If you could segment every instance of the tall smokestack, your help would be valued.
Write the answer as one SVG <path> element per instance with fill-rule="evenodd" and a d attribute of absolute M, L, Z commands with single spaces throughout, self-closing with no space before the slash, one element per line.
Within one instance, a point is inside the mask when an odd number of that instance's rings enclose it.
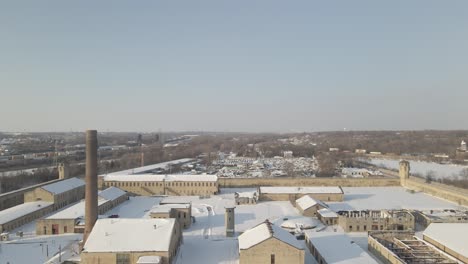
<path fill-rule="evenodd" d="M 86 130 L 86 169 L 85 180 L 86 184 L 85 195 L 85 224 L 84 237 L 83 242 L 85 243 L 89 235 L 90 234 L 97 219 L 98 197 L 97 170 L 97 130 Z"/>

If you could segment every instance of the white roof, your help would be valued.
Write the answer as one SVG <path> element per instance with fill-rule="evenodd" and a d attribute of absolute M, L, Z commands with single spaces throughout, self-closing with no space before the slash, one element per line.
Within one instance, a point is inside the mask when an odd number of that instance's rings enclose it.
<path fill-rule="evenodd" d="M 70 219 L 83 218 L 85 213 L 85 200 L 81 200 L 80 202 L 76 203 L 69 207 L 65 208 L 65 209 L 47 217 L 46 219 Z M 98 195 L 98 206 L 99 206 L 105 203 L 114 199 L 118 198 L 120 196 L 116 196 L 114 195 L 120 192 L 121 190 L 117 188 L 113 189 L 110 189 L 114 187 L 110 187 L 105 190 L 99 192 Z M 107 197 L 113 199 L 105 199 L 102 194 Z M 116 189 L 120 190 L 118 191 L 114 189 Z"/>
<path fill-rule="evenodd" d="M 290 245 L 299 249 L 304 249 L 304 245 L 298 241 L 295 237 L 288 232 L 277 226 L 267 221 L 266 221 L 246 231 L 238 237 L 239 243 L 239 249 L 241 250 L 250 248 L 272 237 L 273 237 Z"/>
<path fill-rule="evenodd" d="M 193 200 L 193 197 L 187 196 L 170 196 L 161 200 L 159 204 L 191 204 L 191 197 Z"/>
<path fill-rule="evenodd" d="M 343 193 L 342 189 L 339 187 L 328 187 L 325 186 L 321 187 L 260 187 L 260 193 L 283 194 L 294 194 L 298 193 L 302 194 L 323 193 Z"/>
<path fill-rule="evenodd" d="M 302 227 L 304 229 L 310 229 L 315 228 L 318 226 L 323 226 L 323 224 L 318 219 L 310 217 L 298 217 L 300 218 L 295 218 L 284 221 L 281 225 L 282 228 L 294 229 L 298 227 Z"/>
<path fill-rule="evenodd" d="M 440 243 L 446 247 L 456 252 L 465 257 L 468 257 L 468 236 L 465 234 L 468 234 L 468 223 L 431 223 L 424 232 L 423 235 L 428 237 Z"/>
<path fill-rule="evenodd" d="M 252 199 L 256 197 L 257 197 L 257 192 L 253 191 L 251 192 L 235 192 L 235 194 L 237 194 L 239 198 L 248 198 Z"/>
<path fill-rule="evenodd" d="M 190 208 L 191 205 L 189 204 L 164 204 L 160 205 L 154 205 L 150 211 L 152 213 L 166 213 L 170 212 L 172 208 L 177 209 L 186 209 Z"/>
<path fill-rule="evenodd" d="M 362 264 L 379 263 L 375 260 L 371 256 L 355 243 L 346 234 L 333 232 L 316 232 L 307 230 L 305 232 L 306 238 L 316 249 L 324 259 L 326 263 L 349 264 Z"/>
<path fill-rule="evenodd" d="M 126 192 L 116 187 L 111 187 L 99 192 L 98 196 L 107 200 L 113 200 L 118 198 L 124 195 L 126 195 Z"/>
<path fill-rule="evenodd" d="M 64 180 L 47 185 L 40 187 L 43 189 L 53 194 L 59 194 L 73 189 L 85 185 L 85 183 L 83 180 L 76 178 L 70 178 Z"/>
<path fill-rule="evenodd" d="M 300 207 L 303 211 L 312 207 L 318 204 L 319 205 L 326 208 L 329 207 L 319 200 L 316 200 L 309 196 L 310 195 L 306 195 L 296 200 L 296 205 Z"/>
<path fill-rule="evenodd" d="M 12 207 L 4 210 L 0 211 L 0 224 L 4 224 L 9 222 L 18 218 L 26 215 L 44 208 L 45 207 L 50 206 L 54 203 L 51 202 L 37 201 L 35 202 L 29 202 Z"/>
<path fill-rule="evenodd" d="M 195 160 L 190 158 L 189 158 L 185 158 L 183 159 L 173 160 L 171 161 L 159 163 L 131 169 L 121 171 L 113 172 L 106 175 L 129 175 L 145 173 L 150 172 L 157 169 L 164 169 L 168 167 L 170 165 L 176 165 L 186 163 L 193 161 Z"/>
<path fill-rule="evenodd" d="M 113 218 L 98 219 L 84 246 L 83 251 L 88 252 L 152 252 L 157 251 L 164 252 L 169 251 L 170 243 L 172 239 L 173 231 L 176 219 L 135 219 Z"/>
<path fill-rule="evenodd" d="M 327 208 L 324 208 L 317 211 L 322 217 L 330 218 L 337 217 L 338 217 L 338 214 L 335 212 Z"/>
<path fill-rule="evenodd" d="M 159 256 L 142 256 L 137 260 L 137 264 L 157 264 L 161 263 L 161 257 Z"/>
<path fill-rule="evenodd" d="M 133 175 L 108 175 L 104 176 L 104 181 L 143 181 L 145 182 L 156 181 L 160 182 L 165 181 L 171 182 L 178 181 L 183 181 L 204 182 L 216 182 L 218 178 L 216 175 L 208 175 L 204 174 L 196 175 L 187 175 L 183 174 L 177 175 L 170 175 L 148 174 L 137 174 Z"/>

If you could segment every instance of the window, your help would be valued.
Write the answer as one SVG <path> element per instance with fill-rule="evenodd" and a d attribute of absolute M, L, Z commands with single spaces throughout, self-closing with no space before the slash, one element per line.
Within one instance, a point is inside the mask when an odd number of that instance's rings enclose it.
<path fill-rule="evenodd" d="M 365 224 L 363 227 L 364 231 L 367 231 L 367 226 Z"/>
<path fill-rule="evenodd" d="M 132 263 L 130 261 L 130 255 L 128 254 L 121 253 L 117 253 L 116 256 L 116 264 L 128 264 Z"/>
<path fill-rule="evenodd" d="M 358 225 L 356 229 L 358 230 L 356 231 L 360 231 L 360 226 Z"/>
<path fill-rule="evenodd" d="M 353 228 L 351 224 L 349 227 L 350 232 L 351 230 L 352 232 L 352 228 Z"/>
<path fill-rule="evenodd" d="M 275 254 L 271 254 L 271 264 L 275 264 Z"/>

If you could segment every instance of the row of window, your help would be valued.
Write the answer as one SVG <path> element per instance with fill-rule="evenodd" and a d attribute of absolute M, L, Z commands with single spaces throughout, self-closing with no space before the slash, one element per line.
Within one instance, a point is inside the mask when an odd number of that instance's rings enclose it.
<path fill-rule="evenodd" d="M 163 182 L 108 182 L 104 185 L 107 187 L 113 186 L 118 187 L 159 187 L 157 186 L 161 187 L 163 186 Z M 212 182 L 165 182 L 166 186 L 171 187 L 203 187 L 211 187 L 216 186 L 216 183 Z"/>

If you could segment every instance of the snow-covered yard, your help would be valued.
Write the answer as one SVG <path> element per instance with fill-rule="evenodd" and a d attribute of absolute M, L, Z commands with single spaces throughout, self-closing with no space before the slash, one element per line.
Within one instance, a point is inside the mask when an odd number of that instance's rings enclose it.
<path fill-rule="evenodd" d="M 195 223 L 183 232 L 183 243 L 179 251 L 176 262 L 178 264 L 238 263 L 238 239 L 225 237 L 224 219 L 225 207 L 234 205 L 234 192 L 255 191 L 255 188 L 240 188 L 238 189 L 221 189 L 221 194 L 202 199 L 198 196 L 170 197 L 171 199 L 188 201 L 192 202 L 192 214 L 195 218 Z M 343 202 L 328 203 L 332 210 L 397 209 L 441 209 L 460 208 L 456 204 L 422 193 L 412 193 L 401 187 L 344 187 L 345 198 Z M 21 230 L 25 232 L 27 238 L 0 243 L 0 263 L 40 263 L 47 259 L 47 247 L 49 251 L 49 259 L 58 252 L 60 245 L 68 257 L 70 245 L 76 245 L 81 236 L 76 234 L 35 237 L 35 221 L 12 231 L 12 239 L 17 239 L 13 233 Z M 289 201 L 272 201 L 270 202 L 260 202 L 254 205 L 237 205 L 235 211 L 235 227 L 237 235 L 242 232 L 268 219 L 277 224 L 283 223 L 285 218 L 292 219 L 302 219 L 299 213 Z M 165 197 L 132 197 L 128 200 L 105 214 L 108 215 L 117 215 L 121 218 L 148 218 L 150 209 Z M 358 233 L 351 236 L 356 237 L 356 243 L 367 250 L 367 240 L 364 233 Z M 328 227 L 324 230 L 343 232 L 339 227 Z M 307 263 L 315 263 L 310 255 L 306 249 Z"/>
<path fill-rule="evenodd" d="M 411 174 L 416 174 L 420 176 L 424 177 L 432 171 L 434 178 L 448 178 L 459 177 L 461 172 L 465 169 L 468 169 L 468 166 L 464 166 L 451 164 L 442 164 L 430 162 L 418 161 L 410 161 Z M 399 169 L 399 160 L 385 159 L 375 159 L 365 160 L 376 166 L 391 169 Z"/>

